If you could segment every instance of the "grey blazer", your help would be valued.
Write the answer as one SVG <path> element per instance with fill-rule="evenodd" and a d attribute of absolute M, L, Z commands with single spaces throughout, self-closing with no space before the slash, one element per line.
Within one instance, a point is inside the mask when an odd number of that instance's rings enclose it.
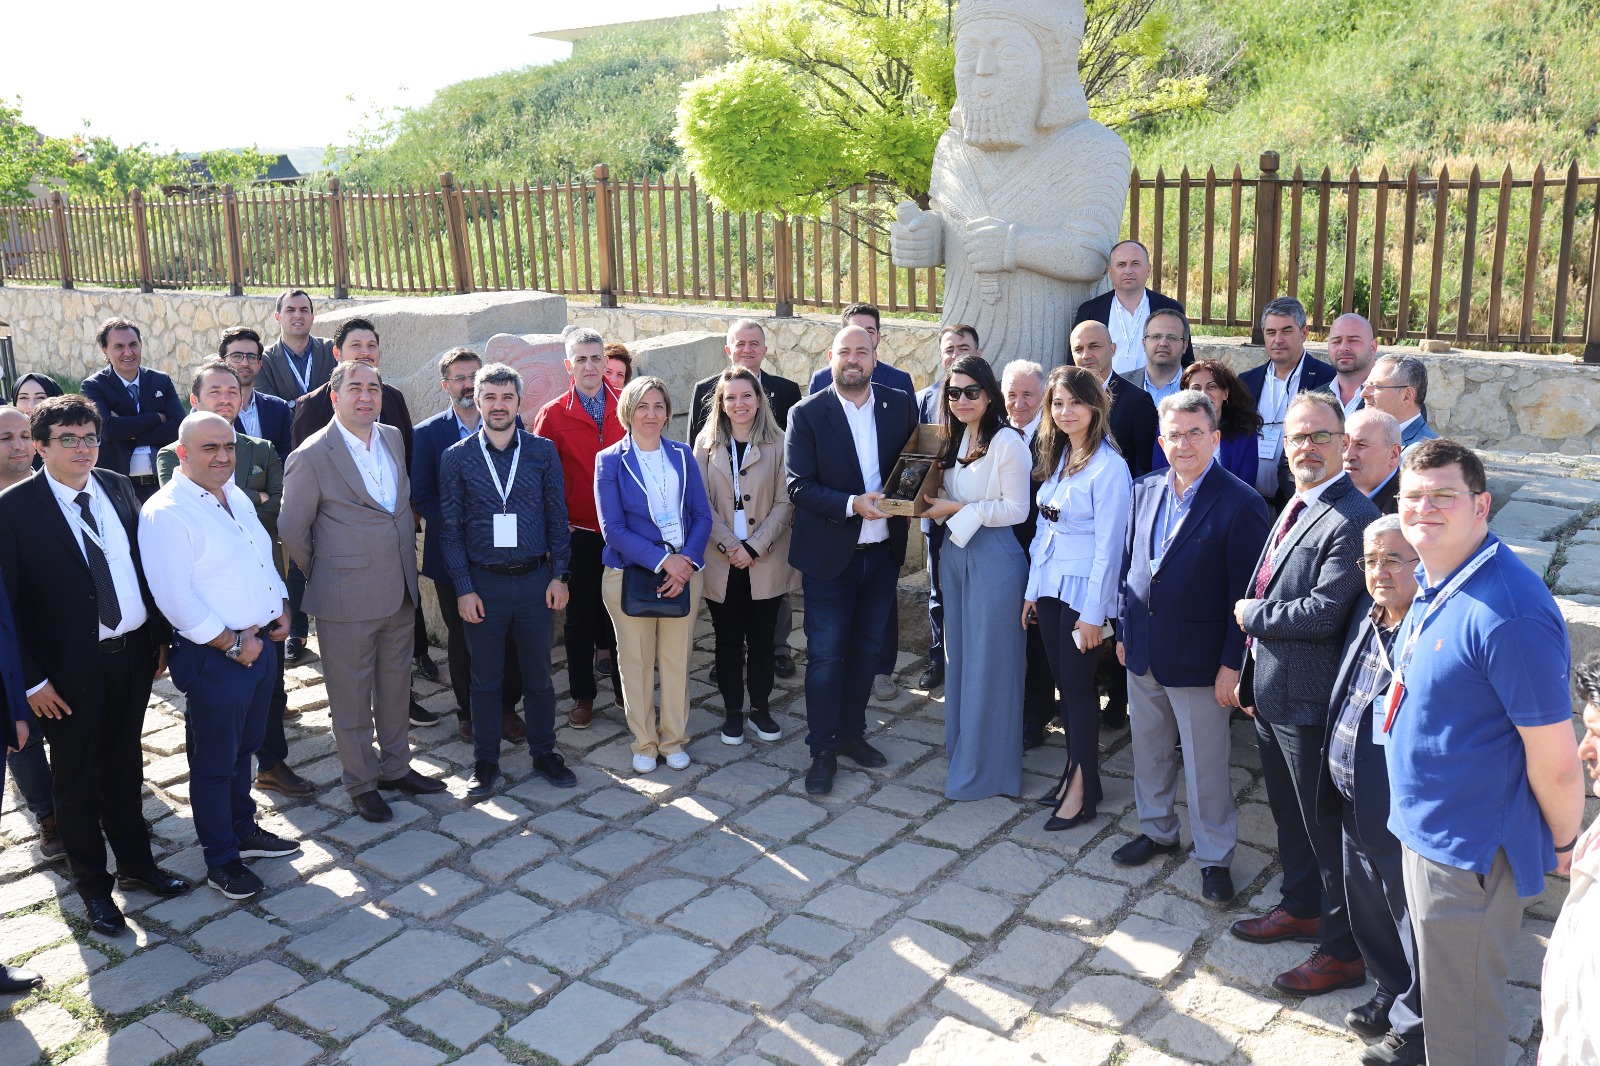
<path fill-rule="evenodd" d="M 261 371 L 254 386 L 258 389 L 293 403 L 302 393 L 280 339 L 265 350 Z M 311 337 L 310 341 L 311 353 L 309 384 L 304 392 L 311 392 L 327 382 L 336 364 L 332 341 L 325 338 Z"/>
<path fill-rule="evenodd" d="M 1254 639 L 1254 652 L 1246 650 L 1241 669 L 1241 697 L 1263 720 L 1276 725 L 1323 725 L 1339 667 L 1348 620 L 1366 588 L 1359 565 L 1364 527 L 1379 516 L 1378 510 L 1346 476 L 1334 483 L 1301 515 L 1283 542 L 1278 564 L 1261 599 L 1252 599 L 1244 614 L 1244 631 Z M 1273 532 L 1256 562 L 1255 574 L 1271 550 Z M 1255 577 L 1246 596 L 1253 596 Z"/>
<path fill-rule="evenodd" d="M 392 515 L 372 498 L 335 422 L 315 432 L 287 458 L 278 533 L 286 551 L 308 578 L 302 606 L 308 614 L 334 622 L 373 621 L 388 618 L 401 608 L 407 595 L 416 604 L 418 587 L 415 529 L 402 439 L 399 430 L 386 424 L 374 423 L 395 466 L 398 482 L 396 506 Z"/>

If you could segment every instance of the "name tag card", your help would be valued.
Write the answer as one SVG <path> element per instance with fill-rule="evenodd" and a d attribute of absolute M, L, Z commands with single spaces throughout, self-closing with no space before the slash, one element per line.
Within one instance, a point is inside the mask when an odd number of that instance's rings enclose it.
<path fill-rule="evenodd" d="M 736 538 L 741 541 L 748 539 L 749 535 L 747 513 L 741 508 L 735 511 L 733 528 Z"/>
<path fill-rule="evenodd" d="M 1282 445 L 1283 429 L 1282 425 L 1268 425 L 1262 427 L 1261 435 L 1258 441 L 1258 457 L 1262 459 L 1276 459 L 1280 453 Z"/>
<path fill-rule="evenodd" d="M 518 547 L 517 516 L 513 513 L 502 513 L 493 515 L 493 546 L 497 548 L 513 548 Z"/>

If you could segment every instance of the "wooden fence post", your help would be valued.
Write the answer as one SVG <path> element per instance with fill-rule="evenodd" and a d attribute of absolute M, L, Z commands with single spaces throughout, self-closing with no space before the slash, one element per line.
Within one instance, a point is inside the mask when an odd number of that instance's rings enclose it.
<path fill-rule="evenodd" d="M 452 172 L 446 171 L 440 175 L 440 185 L 444 201 L 445 215 L 456 293 L 464 294 L 473 292 L 470 257 L 468 248 L 464 212 L 460 198 L 460 193 Z"/>
<path fill-rule="evenodd" d="M 774 221 L 773 227 L 774 239 L 774 269 L 773 274 L 774 296 L 774 316 L 781 318 L 794 318 L 793 292 L 794 288 L 794 262 L 792 250 L 793 228 L 791 219 L 785 215 L 779 215 Z"/>
<path fill-rule="evenodd" d="M 145 203 L 142 191 L 136 187 L 131 190 L 130 197 L 132 212 L 134 239 L 136 251 L 140 291 L 147 294 L 153 292 L 153 277 Z"/>
<path fill-rule="evenodd" d="M 1281 224 L 1282 190 L 1278 177 L 1279 153 L 1267 150 L 1260 156 L 1260 174 L 1256 185 L 1252 315 L 1252 344 L 1261 346 L 1264 342 L 1261 321 L 1263 310 L 1276 294 Z"/>
<path fill-rule="evenodd" d="M 59 190 L 52 190 L 50 199 L 55 237 L 57 245 L 59 266 L 62 280 L 61 288 L 70 290 L 74 288 L 72 273 L 71 255 L 68 240 L 68 231 L 64 200 Z"/>
<path fill-rule="evenodd" d="M 348 245 L 344 199 L 338 177 L 330 177 L 328 181 L 329 213 L 334 290 L 335 299 L 348 299 L 350 279 Z"/>
<path fill-rule="evenodd" d="M 243 295 L 243 273 L 242 250 L 238 204 L 233 184 L 229 183 L 222 186 L 226 248 L 228 263 L 230 295 L 237 297 Z"/>
<path fill-rule="evenodd" d="M 605 164 L 597 164 L 593 171 L 596 183 L 596 237 L 598 244 L 599 286 L 599 305 L 603 308 L 616 308 L 618 304 L 615 290 L 617 257 L 613 188 L 609 174 L 609 167 Z"/>

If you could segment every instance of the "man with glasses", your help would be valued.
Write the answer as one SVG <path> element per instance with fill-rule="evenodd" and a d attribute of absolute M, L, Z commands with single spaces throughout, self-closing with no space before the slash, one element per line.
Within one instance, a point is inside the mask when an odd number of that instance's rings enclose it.
<path fill-rule="evenodd" d="M 1146 363 L 1140 368 L 1120 374 L 1123 379 L 1148 393 L 1153 401 L 1158 404 L 1167 397 L 1175 394 L 1182 388 L 1180 358 L 1189 345 L 1189 328 L 1186 318 L 1181 311 L 1169 309 L 1151 311 L 1144 328 L 1143 345 Z"/>
<path fill-rule="evenodd" d="M 291 404 L 277 396 L 255 387 L 263 365 L 263 352 L 260 335 L 250 327 L 238 326 L 227 329 L 222 335 L 218 350 L 219 358 L 235 372 L 240 386 L 240 404 L 233 424 L 238 431 L 252 437 L 270 442 L 281 460 L 291 450 L 293 410 Z"/>
<path fill-rule="evenodd" d="M 1438 434 L 1427 424 L 1425 410 L 1428 382 L 1427 366 L 1417 357 L 1400 354 L 1384 355 L 1376 361 L 1363 387 L 1363 394 L 1369 406 L 1388 413 L 1400 424 L 1402 445 L 1407 450 L 1425 440 L 1438 438 Z"/>
<path fill-rule="evenodd" d="M 1365 528 L 1362 566 L 1367 590 L 1351 616 L 1338 676 L 1330 700 L 1317 789 L 1318 819 L 1341 825 L 1343 884 L 1355 939 L 1378 987 L 1372 999 L 1348 1012 L 1345 1024 L 1365 1037 L 1383 1039 L 1363 1051 L 1363 1066 L 1415 1066 L 1424 1060 L 1421 989 L 1416 977 L 1414 940 L 1406 902 L 1399 843 L 1388 828 L 1391 800 L 1382 729 L 1382 709 L 1391 684 L 1395 635 L 1413 600 L 1417 585 L 1414 573 L 1419 558 L 1402 536 L 1399 518 L 1390 513 Z"/>
<path fill-rule="evenodd" d="M 1388 825 L 1400 842 L 1406 899 L 1412 918 L 1426 1012 L 1426 1058 L 1453 1066 L 1501 1066 L 1511 1031 L 1507 979 L 1526 899 L 1545 891 L 1545 873 L 1567 874 L 1584 812 L 1583 778 L 1572 721 L 1569 641 L 1563 617 L 1545 583 L 1488 530 L 1491 503 L 1482 462 L 1471 450 L 1452 440 L 1434 438 L 1408 451 L 1401 465 L 1400 516 L 1403 535 L 1420 559 L 1419 591 L 1395 638 L 1394 683 L 1385 702 L 1382 724 L 1393 803 Z"/>
<path fill-rule="evenodd" d="M 1178 763 L 1175 741 L 1181 744 L 1194 861 L 1200 867 L 1203 899 L 1220 907 L 1234 899 L 1231 865 L 1237 842 L 1237 814 L 1229 772 L 1230 708 L 1236 705 L 1237 667 L 1244 649 L 1244 635 L 1228 615 L 1228 606 L 1247 591 L 1267 531 L 1268 513 L 1258 494 L 1214 460 L 1221 441 L 1215 408 L 1202 391 L 1184 390 L 1160 401 L 1161 444 L 1171 467 L 1164 475 L 1151 474 L 1133 483 L 1132 518 L 1123 555 L 1117 657 L 1126 670 L 1140 835 L 1113 852 L 1113 862 L 1130 868 L 1179 849 L 1179 821 L 1175 810 Z"/>
<path fill-rule="evenodd" d="M 139 500 L 127 477 L 95 466 L 100 452 L 101 417 L 94 404 L 82 395 L 63 395 L 40 402 L 30 419 L 34 446 L 44 460 L 41 473 L 0 494 L 0 566 L 10 602 L 26 612 L 18 633 L 28 704 L 47 738 L 53 770 L 55 813 L 76 889 L 84 901 L 91 928 L 108 937 L 126 931 L 124 916 L 110 895 L 114 883 L 106 862 L 107 844 L 116 858 L 116 884 L 168 896 L 187 892 L 188 882 L 156 867 L 143 811 L 141 735 L 152 683 L 164 670 L 169 630 L 145 584 L 137 532 Z"/>
<path fill-rule="evenodd" d="M 1329 392 L 1313 391 L 1295 395 L 1284 414 L 1285 444 L 1296 491 L 1275 525 L 1254 568 L 1250 591 L 1234 605 L 1234 618 L 1248 638 L 1240 676 L 1239 705 L 1253 716 L 1268 799 L 1277 824 L 1278 848 L 1283 871 L 1281 903 L 1264 916 L 1235 922 L 1232 935 L 1253 943 L 1299 941 L 1319 944 L 1305 963 L 1277 976 L 1273 987 L 1292 996 L 1312 996 L 1363 984 L 1366 970 L 1353 935 L 1342 883 L 1342 842 L 1339 825 L 1317 820 L 1316 796 L 1330 692 L 1337 676 L 1348 619 L 1362 590 L 1362 531 L 1379 512 L 1342 471 L 1340 457 L 1346 443 L 1343 408 Z"/>
<path fill-rule="evenodd" d="M 104 320 L 95 336 L 108 365 L 82 381 L 82 394 L 96 405 L 103 426 L 97 464 L 129 477 L 142 504 L 158 490 L 154 456 L 162 447 L 175 441 L 184 410 L 170 376 L 142 367 L 142 337 L 138 326 L 122 317 Z"/>

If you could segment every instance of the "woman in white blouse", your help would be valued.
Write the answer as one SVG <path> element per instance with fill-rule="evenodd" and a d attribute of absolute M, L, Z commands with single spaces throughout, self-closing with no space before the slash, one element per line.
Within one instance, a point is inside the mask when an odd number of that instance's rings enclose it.
<path fill-rule="evenodd" d="M 1004 400 L 989 362 L 980 356 L 964 356 L 952 363 L 946 373 L 942 404 L 946 443 L 939 464 L 945 470 L 940 498 L 929 498 L 924 517 L 941 522 L 946 530 L 941 559 L 941 588 L 945 621 L 946 686 L 945 707 L 948 768 L 946 796 L 959 801 L 1020 794 L 1022 766 L 1022 703 L 1027 635 L 1010 627 L 1027 578 L 1028 563 L 1011 527 L 1028 515 L 1030 452 L 1019 431 L 1005 422 Z"/>
<path fill-rule="evenodd" d="M 1049 416 L 1040 427 L 1039 464 L 1034 476 L 1044 479 L 1038 494 L 1039 514 L 1022 614 L 1022 626 L 1038 623 L 1061 700 L 1061 717 L 1067 733 L 1068 760 L 1057 788 L 1040 802 L 1054 808 L 1044 828 L 1056 832 L 1094 820 L 1102 793 L 1098 770 L 1099 710 L 1094 678 L 1105 623 L 1114 615 L 1131 495 L 1129 467 L 1118 452 L 1109 427 L 1110 396 L 1091 373 L 1079 367 L 1058 367 L 1049 378 L 1045 401 Z"/>

